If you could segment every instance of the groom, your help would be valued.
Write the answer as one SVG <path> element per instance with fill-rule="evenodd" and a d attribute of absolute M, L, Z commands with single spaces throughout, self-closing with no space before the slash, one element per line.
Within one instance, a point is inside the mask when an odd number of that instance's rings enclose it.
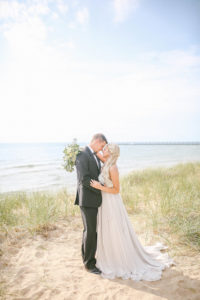
<path fill-rule="evenodd" d="M 96 230 L 97 220 L 98 207 L 101 205 L 102 201 L 101 191 L 90 186 L 91 179 L 97 180 L 100 173 L 101 164 L 99 159 L 96 155 L 96 153 L 103 149 L 104 146 L 108 143 L 106 137 L 102 134 L 99 133 L 94 135 L 89 145 L 85 147 L 85 149 L 78 154 L 76 160 L 77 182 L 77 190 L 76 199 L 74 204 L 80 206 L 80 209 L 84 228 L 83 232 L 82 241 L 82 245 L 81 249 L 83 262 L 86 270 L 92 273 L 96 274 L 100 274 L 102 272 L 95 266 L 96 262 L 95 256 L 97 245 L 97 234 Z"/>

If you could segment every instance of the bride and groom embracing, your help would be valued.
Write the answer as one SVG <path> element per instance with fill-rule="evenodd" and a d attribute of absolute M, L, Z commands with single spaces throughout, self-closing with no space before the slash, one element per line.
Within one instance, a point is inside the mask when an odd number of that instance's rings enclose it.
<path fill-rule="evenodd" d="M 95 134 L 92 139 L 89 145 L 77 155 L 76 161 L 77 181 L 77 191 L 75 205 L 79 205 L 81 213 L 84 228 L 83 231 L 81 252 L 84 265 L 87 271 L 96 274 L 100 274 L 102 277 L 112 279 L 119 277 L 125 279 L 153 281 L 161 279 L 162 274 L 162 270 L 174 264 L 173 259 L 169 257 L 167 253 L 162 253 L 161 250 L 168 248 L 158 241 L 155 245 L 149 246 L 142 246 L 133 228 L 122 200 L 120 193 L 119 173 L 116 163 L 120 153 L 119 145 L 113 143 L 109 143 L 103 134 Z M 101 169 L 101 162 L 104 164 Z M 103 151 L 103 155 L 99 152 Z"/>

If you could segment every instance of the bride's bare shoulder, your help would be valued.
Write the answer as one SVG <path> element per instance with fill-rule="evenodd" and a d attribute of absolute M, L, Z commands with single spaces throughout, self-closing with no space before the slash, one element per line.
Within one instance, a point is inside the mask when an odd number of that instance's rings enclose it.
<path fill-rule="evenodd" d="M 110 168 L 110 172 L 113 172 L 118 173 L 118 168 L 116 164 L 112 165 Z"/>

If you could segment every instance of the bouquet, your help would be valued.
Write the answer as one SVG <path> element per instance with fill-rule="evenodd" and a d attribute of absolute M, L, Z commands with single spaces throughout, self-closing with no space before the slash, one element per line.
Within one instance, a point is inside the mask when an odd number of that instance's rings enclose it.
<path fill-rule="evenodd" d="M 74 138 L 73 142 L 66 147 L 65 147 L 63 151 L 64 155 L 63 157 L 64 163 L 63 168 L 68 172 L 72 172 L 74 169 L 76 158 L 77 154 L 81 152 L 82 148 L 77 144 L 77 140 L 75 139 Z"/>

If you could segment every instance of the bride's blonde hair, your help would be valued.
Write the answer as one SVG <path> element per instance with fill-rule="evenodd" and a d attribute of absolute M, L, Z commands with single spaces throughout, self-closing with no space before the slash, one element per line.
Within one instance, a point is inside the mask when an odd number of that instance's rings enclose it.
<path fill-rule="evenodd" d="M 111 182 L 109 175 L 109 170 L 112 165 L 116 164 L 116 162 L 120 154 L 120 149 L 118 145 L 113 143 L 110 143 L 105 146 L 106 148 L 107 146 L 110 153 L 110 155 L 104 164 L 101 173 L 102 178 L 103 176 L 103 180 L 106 184 L 108 186 L 112 184 L 112 180 Z"/>

